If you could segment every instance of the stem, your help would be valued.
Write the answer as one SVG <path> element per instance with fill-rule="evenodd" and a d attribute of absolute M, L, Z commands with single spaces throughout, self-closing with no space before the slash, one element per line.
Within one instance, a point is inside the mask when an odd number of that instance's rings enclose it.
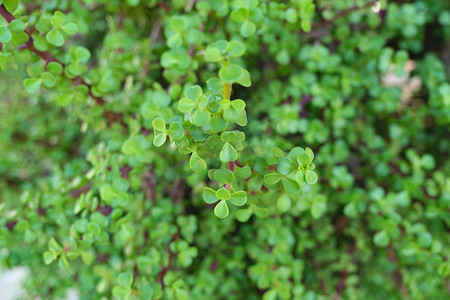
<path fill-rule="evenodd" d="M 236 161 L 230 161 L 232 162 L 228 162 L 228 170 L 231 170 L 229 171 L 234 172 L 235 166 Z M 224 186 L 227 190 L 230 190 L 231 186 L 231 184 L 229 183 Z"/>
<path fill-rule="evenodd" d="M 231 94 L 231 89 L 232 85 L 230 82 L 229 84 L 225 84 L 223 88 L 223 99 L 228 100 L 230 100 Z"/>
<path fill-rule="evenodd" d="M 230 83 L 223 85 L 223 99 L 228 100 L 230 100 L 231 94 L 231 92 L 232 84 Z M 225 67 L 228 65 L 228 61 L 227 60 L 223 60 L 225 61 L 222 61 L 222 66 Z"/>

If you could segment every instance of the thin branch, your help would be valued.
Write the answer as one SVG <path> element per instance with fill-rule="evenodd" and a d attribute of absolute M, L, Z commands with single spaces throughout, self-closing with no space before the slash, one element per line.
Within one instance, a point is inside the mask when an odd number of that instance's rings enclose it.
<path fill-rule="evenodd" d="M 409 298 L 409 293 L 405 285 L 404 284 L 402 275 L 398 267 L 397 267 L 392 275 L 392 278 L 395 284 L 400 291 L 404 298 Z M 393 263 L 398 264 L 398 259 L 396 253 L 396 252 L 392 246 L 393 245 L 388 245 L 387 248 L 388 256 L 389 260 Z"/>
<path fill-rule="evenodd" d="M 348 274 L 348 269 L 346 266 L 342 271 L 339 283 L 336 289 L 335 296 L 334 294 L 333 300 L 339 300 L 341 297 L 342 292 L 344 291 Z M 353 254 L 356 249 L 356 242 L 353 242 L 348 248 L 347 253 L 351 255 L 353 255 Z"/>
<path fill-rule="evenodd" d="M 152 29 L 149 37 L 150 43 L 149 42 L 149 47 L 152 48 L 156 41 L 159 36 L 162 27 L 162 23 L 163 19 L 160 15 L 157 20 L 155 22 Z"/>
<path fill-rule="evenodd" d="M 151 200 L 155 205 L 156 203 L 156 194 L 155 190 L 156 186 L 156 177 L 154 174 L 153 169 L 153 165 L 150 165 L 147 171 L 143 173 L 142 180 L 142 186 L 145 192 L 146 196 L 146 198 L 151 199 Z"/>
<path fill-rule="evenodd" d="M 178 230 L 172 237 L 167 246 L 166 249 L 169 254 L 168 262 L 166 266 L 163 267 L 158 276 L 158 281 L 164 289 L 164 277 L 169 270 L 173 259 L 176 257 L 176 253 L 172 252 L 170 248 L 170 245 L 177 240 L 180 236 L 180 230 Z"/>

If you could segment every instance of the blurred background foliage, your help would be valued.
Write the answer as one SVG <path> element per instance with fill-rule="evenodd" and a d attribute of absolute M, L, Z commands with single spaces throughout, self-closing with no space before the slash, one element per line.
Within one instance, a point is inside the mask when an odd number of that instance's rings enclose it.
<path fill-rule="evenodd" d="M 450 85 L 448 80 L 450 56 L 450 4 L 443 0 L 392 1 L 342 0 L 305 0 L 285 1 L 251 0 L 199 1 L 79 0 L 26 1 L 0 0 L 3 18 L 0 22 L 0 98 L 0 268 L 27 266 L 31 272 L 23 286 L 31 298 L 53 299 L 65 296 L 68 288 L 77 288 L 82 299 L 327 299 L 448 299 L 450 292 L 450 135 Z M 245 208 L 231 208 L 230 218 L 218 220 L 202 199 L 203 186 L 220 187 L 204 172 L 192 173 L 187 156 L 173 151 L 169 146 L 153 147 L 152 119 L 160 116 L 167 121 L 177 113 L 176 106 L 184 91 L 195 83 L 206 89 L 208 79 L 217 76 L 218 66 L 204 60 L 206 46 L 220 39 L 243 41 L 247 53 L 234 61 L 250 72 L 252 87 L 233 86 L 233 99 L 245 99 L 249 125 L 240 129 L 247 135 L 241 162 L 253 168 L 254 176 L 240 182 L 249 195 Z M 288 151 L 296 146 L 313 148 L 319 181 L 315 186 L 304 185 L 297 195 L 287 194 L 263 182 L 263 176 L 278 162 L 273 147 Z M 55 58 L 64 64 L 64 70 L 46 65 Z M 212 158 L 206 162 L 217 169 L 220 164 Z M 118 196 L 112 201 L 105 184 Z M 11 26 L 8 15 L 22 21 Z M 33 38 L 31 50 L 27 33 Z"/>

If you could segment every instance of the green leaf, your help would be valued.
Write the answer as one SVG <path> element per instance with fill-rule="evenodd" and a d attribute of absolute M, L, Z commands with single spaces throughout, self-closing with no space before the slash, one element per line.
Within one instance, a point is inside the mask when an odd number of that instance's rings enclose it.
<path fill-rule="evenodd" d="M 90 51 L 86 48 L 81 46 L 79 48 L 78 46 L 75 52 L 75 58 L 77 62 L 86 62 L 90 59 L 91 55 Z"/>
<path fill-rule="evenodd" d="M 119 274 L 118 279 L 118 284 L 124 287 L 129 287 L 131 286 L 133 281 L 133 277 L 131 273 L 127 272 L 125 273 L 123 273 Z"/>
<path fill-rule="evenodd" d="M 49 62 L 46 67 L 46 70 L 50 72 L 55 75 L 58 75 L 62 73 L 63 72 L 63 68 L 61 64 L 57 62 Z"/>
<path fill-rule="evenodd" d="M 51 22 L 47 18 L 41 17 L 36 25 L 36 28 L 39 32 L 44 33 L 49 31 L 52 29 L 52 25 Z"/>
<path fill-rule="evenodd" d="M 51 22 L 55 27 L 60 28 L 62 27 L 64 20 L 65 22 L 66 16 L 66 15 L 60 11 L 56 11 L 52 17 L 50 18 Z"/>
<path fill-rule="evenodd" d="M 209 109 L 211 113 L 215 114 L 219 113 L 222 108 L 221 102 L 222 103 L 224 101 L 228 101 L 229 103 L 229 100 L 219 100 L 215 99 L 211 101 L 210 101 L 209 105 Z M 217 80 L 221 81 L 218 79 L 217 79 Z"/>
<path fill-rule="evenodd" d="M 19 19 L 13 19 L 9 25 L 9 30 L 16 33 L 23 32 L 25 29 L 25 25 L 23 21 Z"/>
<path fill-rule="evenodd" d="M 290 197 L 286 194 L 283 193 L 280 197 L 278 197 L 276 205 L 278 210 L 283 213 L 283 212 L 287 212 L 290 209 L 291 205 L 291 201 Z"/>
<path fill-rule="evenodd" d="M 208 105 L 209 100 L 208 99 L 205 95 L 201 95 L 196 99 L 197 107 L 200 109 L 205 109 Z"/>
<path fill-rule="evenodd" d="M 246 50 L 245 46 L 242 42 L 235 40 L 231 41 L 230 41 L 227 46 L 227 50 L 228 54 L 232 57 L 240 57 L 244 54 Z"/>
<path fill-rule="evenodd" d="M 254 23 L 250 21 L 246 20 L 241 26 L 240 30 L 240 34 L 244 37 L 248 37 L 252 36 L 255 32 L 256 31 L 256 27 Z"/>
<path fill-rule="evenodd" d="M 109 202 L 116 198 L 118 195 L 117 193 L 112 186 L 108 185 L 103 185 L 100 189 L 100 195 L 103 200 L 107 202 Z"/>
<path fill-rule="evenodd" d="M 301 22 L 301 26 L 302 30 L 306 32 L 310 32 L 311 30 L 311 20 L 309 19 L 302 19 Z"/>
<path fill-rule="evenodd" d="M 306 146 L 305 151 L 309 156 L 311 161 L 313 161 L 314 157 L 314 154 L 312 150 L 308 147 L 307 148 Z"/>
<path fill-rule="evenodd" d="M 211 92 L 214 93 L 219 93 L 222 88 L 222 84 L 219 78 L 210 78 L 207 82 L 208 87 Z"/>
<path fill-rule="evenodd" d="M 165 121 L 161 118 L 158 117 L 153 120 L 152 123 L 153 128 L 161 132 L 165 132 L 166 130 L 166 126 Z"/>
<path fill-rule="evenodd" d="M 76 24 L 70 22 L 62 26 L 63 31 L 68 34 L 71 35 L 76 34 L 78 32 L 78 28 Z"/>
<path fill-rule="evenodd" d="M 94 235 L 96 235 L 96 236 L 101 234 L 101 229 L 99 225 L 95 223 L 91 223 L 93 222 L 89 223 L 88 228 L 87 226 L 88 232 L 89 232 Z"/>
<path fill-rule="evenodd" d="M 206 124 L 211 120 L 211 116 L 209 112 L 205 109 L 197 109 L 193 115 L 193 122 L 196 126 L 200 127 Z"/>
<path fill-rule="evenodd" d="M 297 182 L 303 185 L 305 182 L 306 184 L 306 179 L 304 173 L 300 170 L 296 172 L 296 178 Z"/>
<path fill-rule="evenodd" d="M 62 46 L 64 43 L 64 37 L 61 31 L 57 29 L 54 29 L 49 32 L 48 32 L 46 36 L 47 40 L 49 43 L 58 47 Z"/>
<path fill-rule="evenodd" d="M 173 139 L 178 140 L 184 137 L 185 133 L 182 123 L 178 121 L 174 121 L 170 126 L 170 133 Z"/>
<path fill-rule="evenodd" d="M 286 192 L 292 195 L 298 194 L 300 191 L 300 187 L 298 183 L 298 182 L 288 178 L 283 178 L 282 180 L 284 189 Z"/>
<path fill-rule="evenodd" d="M 277 298 L 277 290 L 275 289 L 271 289 L 264 293 L 263 297 L 262 295 L 262 300 L 276 300 Z"/>
<path fill-rule="evenodd" d="M 208 187 L 205 187 L 203 191 L 203 197 L 205 202 L 209 204 L 212 204 L 218 201 L 219 200 L 216 195 L 216 191 Z"/>
<path fill-rule="evenodd" d="M 3 3 L 3 4 L 8 12 L 12 13 L 18 8 L 19 2 L 18 0 L 4 0 Z"/>
<path fill-rule="evenodd" d="M 310 156 L 306 153 L 302 153 L 297 156 L 297 161 L 300 166 L 304 168 L 307 168 L 311 162 L 311 160 Z"/>
<path fill-rule="evenodd" d="M 43 254 L 44 263 L 47 265 L 48 265 L 54 261 L 57 257 L 57 254 L 55 252 L 45 251 Z"/>
<path fill-rule="evenodd" d="M 210 122 L 210 128 L 215 132 L 219 132 L 225 130 L 228 124 L 220 117 L 218 116 L 213 116 Z"/>
<path fill-rule="evenodd" d="M 247 222 L 251 216 L 252 214 L 252 210 L 248 208 L 249 209 L 241 209 L 236 212 L 236 219 L 241 222 Z"/>
<path fill-rule="evenodd" d="M 223 162 L 229 162 L 237 160 L 238 156 L 237 152 L 236 151 L 232 145 L 228 142 L 226 142 L 223 147 L 220 153 L 220 160 Z"/>
<path fill-rule="evenodd" d="M 206 169 L 207 166 L 205 161 L 201 158 L 200 158 L 196 152 L 193 152 L 190 159 L 190 168 L 195 172 L 199 172 Z"/>
<path fill-rule="evenodd" d="M 187 113 L 189 112 L 196 107 L 196 106 L 195 102 L 190 99 L 186 98 L 182 98 L 178 103 L 177 107 L 179 111 L 183 113 Z"/>
<path fill-rule="evenodd" d="M 187 25 L 184 19 L 184 18 L 174 15 L 176 16 L 171 17 L 169 23 L 171 28 L 176 32 L 181 32 L 185 30 L 186 30 Z"/>
<path fill-rule="evenodd" d="M 373 240 L 375 244 L 376 245 L 380 247 L 386 247 L 389 243 L 390 241 L 389 236 L 385 230 L 383 230 L 378 232 L 374 235 Z"/>
<path fill-rule="evenodd" d="M 192 86 L 186 90 L 185 95 L 188 98 L 194 101 L 196 101 L 198 97 L 200 97 L 202 94 L 202 88 L 198 85 L 194 85 Z"/>
<path fill-rule="evenodd" d="M 275 148 L 272 148 L 271 152 L 275 157 L 280 158 L 284 157 L 286 154 L 285 155 L 284 151 L 277 147 L 273 147 Z"/>
<path fill-rule="evenodd" d="M 236 9 L 232 11 L 232 12 L 230 15 L 231 19 L 236 22 L 240 22 L 239 23 L 244 21 L 249 17 L 249 13 L 247 9 L 243 7 L 240 7 Z"/>
<path fill-rule="evenodd" d="M 69 268 L 70 266 L 66 256 L 64 254 L 60 256 L 58 263 L 58 265 L 61 270 L 65 270 Z"/>
<path fill-rule="evenodd" d="M 126 0 L 126 4 L 130 6 L 131 7 L 137 7 L 139 5 L 140 1 L 141 0 Z"/>
<path fill-rule="evenodd" d="M 289 174 L 293 171 L 294 167 L 293 161 L 286 157 L 281 157 L 278 163 L 277 169 L 279 173 L 283 175 L 287 175 Z"/>
<path fill-rule="evenodd" d="M 243 166 L 245 167 L 239 168 L 235 171 L 235 176 L 239 179 L 245 179 L 249 178 L 252 174 L 252 172 L 251 167 L 247 166 Z"/>
<path fill-rule="evenodd" d="M 221 137 L 221 139 L 224 143 L 229 142 L 231 142 L 235 140 L 236 138 L 236 133 L 232 131 L 229 131 L 222 133 L 220 137 Z"/>
<path fill-rule="evenodd" d="M 79 220 L 75 221 L 74 226 L 75 230 L 80 233 L 85 233 L 87 231 L 87 227 L 89 223 L 88 220 L 84 219 L 77 219 Z"/>
<path fill-rule="evenodd" d="M 243 100 L 239 99 L 238 99 L 231 101 L 231 105 L 235 110 L 240 111 L 244 110 L 246 106 L 246 104 Z"/>
<path fill-rule="evenodd" d="M 244 191 L 239 191 L 232 194 L 231 195 L 230 201 L 233 205 L 238 206 L 243 206 L 247 201 L 247 193 Z"/>
<path fill-rule="evenodd" d="M 237 82 L 239 84 L 245 87 L 249 87 L 251 86 L 250 73 L 246 70 L 242 68 L 241 69 L 241 76 Z"/>
<path fill-rule="evenodd" d="M 189 300 L 189 295 L 188 291 L 185 290 L 180 288 L 175 288 L 175 290 L 176 300 Z"/>
<path fill-rule="evenodd" d="M 154 135 L 153 143 L 156 147 L 160 147 L 161 146 L 165 143 L 166 139 L 167 138 L 166 133 L 162 132 L 164 133 L 159 133 Z"/>
<path fill-rule="evenodd" d="M 246 126 L 247 124 L 247 117 L 245 109 L 240 111 L 235 111 L 236 116 L 237 116 L 235 120 L 236 123 L 241 126 Z"/>
<path fill-rule="evenodd" d="M 226 83 L 232 83 L 236 82 L 241 78 L 242 74 L 242 70 L 239 66 L 234 64 L 230 64 L 230 65 L 222 67 L 219 72 L 219 77 Z"/>
<path fill-rule="evenodd" d="M 224 59 L 220 50 L 214 47 L 208 47 L 205 52 L 205 60 L 209 62 L 220 62 Z"/>
<path fill-rule="evenodd" d="M 323 215 L 325 213 L 326 209 L 326 200 L 325 196 L 321 195 L 316 195 L 311 206 L 311 214 L 313 218 L 317 219 Z"/>
<path fill-rule="evenodd" d="M 294 8 L 290 8 L 286 10 L 285 14 L 285 18 L 288 22 L 293 24 L 297 22 L 298 18 L 298 16 L 296 10 Z"/>
<path fill-rule="evenodd" d="M 234 175 L 233 172 L 227 169 L 220 169 L 215 171 L 214 176 L 215 180 L 221 184 L 231 183 L 234 179 Z"/>
<path fill-rule="evenodd" d="M 216 197 L 222 200 L 226 200 L 230 199 L 231 196 L 229 191 L 224 187 L 221 188 L 216 191 Z"/>
<path fill-rule="evenodd" d="M 271 185 L 275 184 L 279 182 L 283 176 L 278 173 L 269 173 L 264 176 L 263 180 L 266 185 Z"/>
<path fill-rule="evenodd" d="M 49 242 L 49 248 L 52 252 L 56 252 L 57 253 L 62 251 L 63 249 L 61 245 L 55 240 L 56 239 L 52 237 Z"/>
<path fill-rule="evenodd" d="M 90 265 L 93 261 L 94 258 L 92 254 L 88 252 L 84 251 L 82 252 L 81 253 L 81 258 L 84 263 L 88 265 Z"/>
<path fill-rule="evenodd" d="M 214 209 L 214 213 L 218 218 L 222 219 L 226 218 L 229 214 L 229 209 L 225 201 L 222 200 L 216 205 Z"/>
<path fill-rule="evenodd" d="M 0 42 L 5 43 L 9 42 L 12 39 L 12 35 L 9 29 L 6 27 L 2 25 L 0 25 Z"/>
<path fill-rule="evenodd" d="M 113 295 L 117 297 L 129 297 L 127 296 L 131 295 L 131 289 L 126 287 L 120 286 L 114 286 L 114 288 L 112 290 Z"/>
<path fill-rule="evenodd" d="M 55 86 L 56 82 L 56 78 L 52 73 L 48 72 L 43 72 L 41 76 L 43 86 L 47 88 L 50 88 Z"/>
<path fill-rule="evenodd" d="M 318 180 L 318 176 L 317 175 L 314 171 L 310 170 L 308 170 L 306 174 L 306 181 L 311 185 L 315 184 Z"/>
<path fill-rule="evenodd" d="M 39 78 L 28 78 L 24 80 L 24 86 L 28 93 L 34 93 L 38 91 L 41 86 L 42 82 L 43 81 Z"/>

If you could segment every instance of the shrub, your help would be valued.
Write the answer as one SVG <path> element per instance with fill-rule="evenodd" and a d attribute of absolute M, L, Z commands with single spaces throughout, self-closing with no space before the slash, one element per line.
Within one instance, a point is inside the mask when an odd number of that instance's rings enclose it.
<path fill-rule="evenodd" d="M 450 167 L 449 160 L 450 88 L 447 69 L 450 32 L 450 9 L 447 1 L 315 1 L 223 0 L 32 1 L 0 0 L 0 67 L 4 72 L 1 77 L 0 140 L 0 226 L 1 268 L 26 265 L 31 272 L 23 286 L 31 298 L 50 299 L 64 297 L 69 287 L 78 289 L 81 299 L 377 299 L 448 299 L 450 269 Z"/>

